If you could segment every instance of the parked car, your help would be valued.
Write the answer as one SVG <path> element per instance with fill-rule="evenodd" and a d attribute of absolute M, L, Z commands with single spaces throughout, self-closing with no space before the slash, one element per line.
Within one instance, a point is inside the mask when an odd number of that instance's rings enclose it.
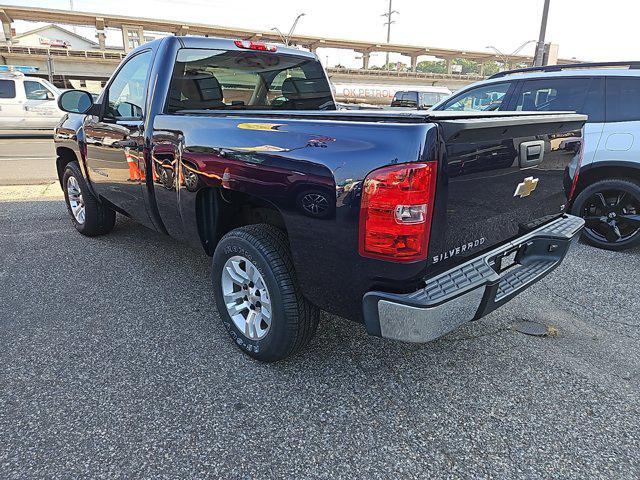
<path fill-rule="evenodd" d="M 499 73 L 486 80 L 467 87 L 432 108 L 436 111 L 530 111 L 535 112 L 554 111 L 575 111 L 589 116 L 584 132 L 584 149 L 582 153 L 580 173 L 570 208 L 573 214 L 585 218 L 586 226 L 582 235 L 586 242 L 597 247 L 614 250 L 623 250 L 640 245 L 640 68 L 640 62 L 610 62 L 570 65 L 558 65 L 515 70 Z M 578 166 L 573 165 L 566 183 L 571 183 Z M 572 147 L 571 139 L 557 139 L 567 147 Z"/>
<path fill-rule="evenodd" d="M 533 115 L 497 112 L 453 115 L 436 112 L 338 111 L 322 66 L 314 54 L 291 48 L 247 41 L 169 36 L 131 51 L 95 103 L 88 91 L 68 91 L 58 101 L 68 115 L 55 130 L 58 173 L 72 223 L 81 234 L 94 237 L 113 230 L 117 211 L 157 231 L 191 243 L 212 257 L 213 293 L 222 323 L 235 343 L 246 353 L 264 362 L 282 359 L 301 349 L 314 334 L 321 309 L 364 324 L 371 335 L 416 342 L 432 340 L 501 306 L 559 265 L 584 220 L 565 213 L 564 172 L 579 153 L 584 115 L 560 113 Z M 577 147 L 563 148 L 555 138 L 571 138 Z M 168 279 L 168 291 L 180 292 Z"/>
<path fill-rule="evenodd" d="M 62 92 L 48 81 L 37 77 L 26 76 L 20 72 L 1 72 L 0 77 L 0 130 L 10 130 L 27 129 L 31 130 L 52 129 L 58 124 L 64 112 L 58 108 L 56 101 Z"/>
<path fill-rule="evenodd" d="M 397 91 L 394 95 L 393 99 L 391 103 L 391 107 L 398 107 L 414 109 L 426 109 L 442 101 L 442 100 L 451 96 L 451 91 L 445 87 L 437 87 L 428 87 L 430 91 L 416 90 Z"/>

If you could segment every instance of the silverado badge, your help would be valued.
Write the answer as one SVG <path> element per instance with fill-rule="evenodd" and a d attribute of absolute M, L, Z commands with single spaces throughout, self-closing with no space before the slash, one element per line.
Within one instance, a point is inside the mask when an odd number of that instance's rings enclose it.
<path fill-rule="evenodd" d="M 529 196 L 536 188 L 539 180 L 538 178 L 526 177 L 523 182 L 519 183 L 514 193 L 514 197 L 517 196 L 521 197 L 521 198 Z"/>

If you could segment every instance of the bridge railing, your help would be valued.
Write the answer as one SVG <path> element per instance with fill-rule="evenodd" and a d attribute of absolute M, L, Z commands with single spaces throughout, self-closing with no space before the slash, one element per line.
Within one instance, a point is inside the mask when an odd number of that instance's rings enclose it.
<path fill-rule="evenodd" d="M 424 72 L 402 71 L 378 69 L 364 69 L 342 68 L 327 68 L 328 73 L 333 74 L 360 75 L 386 77 L 413 78 L 446 79 L 453 80 L 473 81 L 485 79 L 487 77 L 476 74 L 453 74 Z"/>
<path fill-rule="evenodd" d="M 8 45 L 0 45 L 0 55 L 23 55 L 47 57 L 49 56 L 53 57 L 84 58 L 94 60 L 120 61 L 127 55 L 123 52 L 95 50 L 78 50 L 59 48 L 49 48 L 28 46 Z"/>

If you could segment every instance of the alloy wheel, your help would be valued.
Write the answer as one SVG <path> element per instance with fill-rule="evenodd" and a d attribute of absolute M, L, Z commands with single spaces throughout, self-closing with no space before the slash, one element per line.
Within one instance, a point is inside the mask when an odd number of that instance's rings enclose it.
<path fill-rule="evenodd" d="M 253 263 L 243 256 L 237 255 L 227 259 L 222 272 L 221 286 L 226 308 L 229 315 L 237 328 L 248 338 L 252 340 L 259 340 L 265 337 L 270 329 L 272 321 L 272 310 L 269 292 L 263 277 Z"/>
<path fill-rule="evenodd" d="M 613 243 L 625 242 L 640 232 L 640 199 L 631 193 L 623 190 L 608 190 L 595 193 L 585 202 L 581 212 L 585 222 L 585 228 L 590 235 L 598 240 Z"/>
<path fill-rule="evenodd" d="M 74 176 L 69 176 L 67 182 L 67 195 L 72 214 L 77 222 L 82 225 L 85 221 L 85 206 L 83 196 L 78 182 Z"/>

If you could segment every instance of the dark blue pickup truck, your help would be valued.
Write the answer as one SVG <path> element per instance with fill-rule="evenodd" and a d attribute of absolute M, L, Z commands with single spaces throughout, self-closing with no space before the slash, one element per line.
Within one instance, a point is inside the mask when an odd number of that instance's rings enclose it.
<path fill-rule="evenodd" d="M 58 104 L 68 113 L 55 130 L 58 172 L 73 225 L 87 237 L 111 232 L 117 213 L 191 244 L 212 257 L 213 294 L 223 324 L 242 351 L 264 362 L 286 358 L 308 343 L 317 328 L 320 309 L 363 323 L 370 334 L 403 341 L 428 342 L 499 307 L 559 265 L 584 221 L 565 212 L 580 165 L 582 129 L 586 116 L 567 113 L 525 114 L 502 112 L 381 112 L 337 111 L 326 74 L 315 55 L 291 48 L 247 41 L 205 38 L 169 37 L 140 46 L 127 56 L 96 101 L 86 92 L 74 90 L 63 93 Z"/>

